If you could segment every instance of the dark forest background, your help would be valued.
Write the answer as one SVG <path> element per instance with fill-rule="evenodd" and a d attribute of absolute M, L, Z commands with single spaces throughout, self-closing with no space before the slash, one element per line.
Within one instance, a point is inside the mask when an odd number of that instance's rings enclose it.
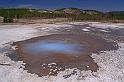
<path fill-rule="evenodd" d="M 104 20 L 124 20 L 124 11 L 116 11 L 106 12 L 102 12 L 95 10 L 86 10 L 75 8 L 65 8 L 53 10 L 48 10 L 38 9 L 22 8 L 0 8 L 0 16 L 3 17 L 4 17 L 4 22 L 13 22 L 13 19 L 24 19 L 22 18 L 27 19 L 46 19 L 50 18 L 48 19 L 57 18 L 66 18 L 70 20 L 95 20 L 99 21 Z"/>

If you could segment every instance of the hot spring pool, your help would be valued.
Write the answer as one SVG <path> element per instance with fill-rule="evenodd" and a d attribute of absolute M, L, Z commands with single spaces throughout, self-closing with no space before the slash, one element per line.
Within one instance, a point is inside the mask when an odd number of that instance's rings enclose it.
<path fill-rule="evenodd" d="M 57 40 L 40 40 L 42 41 L 38 41 L 33 43 L 28 43 L 23 46 L 23 51 L 26 52 L 27 52 L 33 55 L 38 55 L 39 54 L 44 55 L 54 53 L 71 54 L 69 55 L 73 54 L 74 55 L 82 54 L 86 49 L 84 48 L 86 47 L 80 44 L 72 43 L 70 43 L 66 42 Z"/>
<path fill-rule="evenodd" d="M 91 58 L 92 53 L 95 53 L 100 51 L 111 50 L 117 49 L 113 42 L 109 42 L 103 39 L 102 38 L 87 34 L 54 34 L 52 35 L 42 36 L 22 41 L 16 42 L 15 45 L 16 45 L 18 49 L 16 50 L 19 57 L 22 61 L 26 63 L 25 68 L 28 72 L 37 74 L 40 76 L 53 75 L 57 75 L 59 71 L 63 71 L 66 69 L 76 68 L 80 70 L 90 70 L 95 72 L 97 71 L 99 67 L 98 66 L 94 61 L 92 57 Z M 49 66 L 50 63 L 56 63 L 53 65 Z"/>

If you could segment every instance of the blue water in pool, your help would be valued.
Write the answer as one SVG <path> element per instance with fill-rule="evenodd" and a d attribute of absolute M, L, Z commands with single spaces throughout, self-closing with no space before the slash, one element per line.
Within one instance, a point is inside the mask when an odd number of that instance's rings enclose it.
<path fill-rule="evenodd" d="M 41 40 L 43 41 L 39 41 L 32 43 L 28 43 L 23 46 L 24 51 L 32 54 L 45 54 L 56 53 L 71 54 L 79 54 L 83 52 L 84 50 L 84 46 L 79 45 L 81 44 L 68 43 L 63 41 L 51 40 L 43 40 L 45 41 Z"/>

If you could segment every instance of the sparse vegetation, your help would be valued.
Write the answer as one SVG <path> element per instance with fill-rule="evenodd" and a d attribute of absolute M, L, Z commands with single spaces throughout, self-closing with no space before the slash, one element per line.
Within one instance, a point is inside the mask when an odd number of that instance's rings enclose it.
<path fill-rule="evenodd" d="M 37 19 L 40 18 L 67 18 L 71 20 L 92 20 L 96 21 L 103 20 L 124 20 L 124 12 L 120 11 L 122 12 L 108 12 L 104 13 L 94 10 L 85 10 L 74 8 L 67 8 L 59 9 L 52 11 L 44 10 L 34 9 L 18 8 L 12 8 L 10 9 L 0 9 L 0 16 L 4 17 L 4 22 L 13 22 L 13 19 L 19 19 L 26 18 L 24 19 L 33 18 Z"/>

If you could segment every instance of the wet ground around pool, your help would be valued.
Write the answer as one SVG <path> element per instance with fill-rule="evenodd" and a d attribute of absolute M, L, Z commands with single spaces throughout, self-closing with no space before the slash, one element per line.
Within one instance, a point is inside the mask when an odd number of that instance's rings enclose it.
<path fill-rule="evenodd" d="M 16 52 L 20 59 L 26 63 L 25 68 L 30 73 L 35 73 L 40 76 L 53 75 L 57 75 L 59 71 L 64 71 L 65 69 L 69 69 L 76 68 L 80 70 L 90 70 L 94 72 L 96 72 L 99 68 L 99 66 L 94 61 L 92 57 L 91 56 L 92 53 L 96 53 L 101 51 L 114 50 L 118 48 L 116 44 L 117 43 L 106 41 L 108 40 L 103 39 L 100 37 L 87 33 L 80 33 L 82 34 L 72 33 L 68 34 L 64 33 L 66 34 L 55 34 L 43 36 L 38 37 L 29 39 L 27 40 L 16 42 L 14 44 L 17 48 Z"/>

